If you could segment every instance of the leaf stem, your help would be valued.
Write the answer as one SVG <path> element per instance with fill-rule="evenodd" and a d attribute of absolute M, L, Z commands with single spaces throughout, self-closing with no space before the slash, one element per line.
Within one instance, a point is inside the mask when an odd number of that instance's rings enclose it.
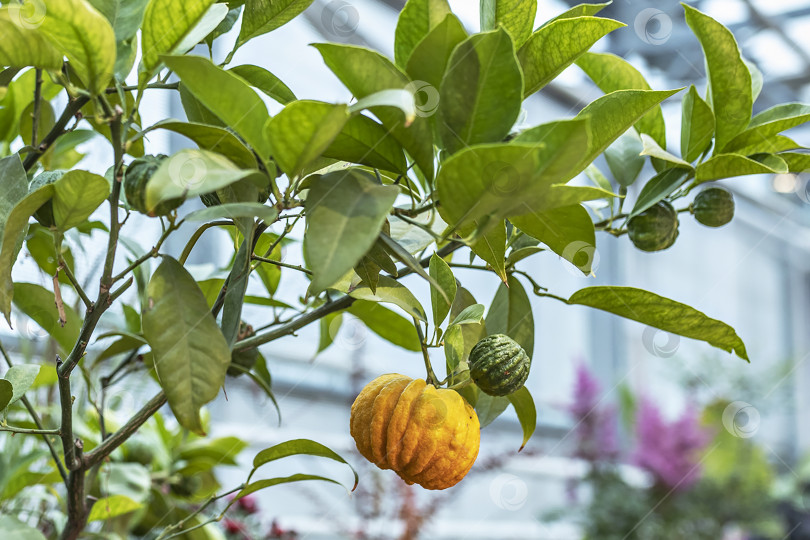
<path fill-rule="evenodd" d="M 426 378 L 426 382 L 434 386 L 439 386 L 438 379 L 433 370 L 425 340 L 424 334 L 421 328 L 419 321 L 416 317 L 413 317 L 414 324 L 419 340 L 427 375 Z"/>
<path fill-rule="evenodd" d="M 204 224 L 195 231 L 192 235 L 184 248 L 183 252 L 178 260 L 181 264 L 185 264 L 186 261 L 192 250 L 204 232 L 209 229 L 216 226 L 233 226 L 235 225 L 233 221 L 223 220 L 206 223 Z"/>
<path fill-rule="evenodd" d="M 163 232 L 157 243 L 153 247 L 151 250 L 134 261 L 122 271 L 111 278 L 111 283 L 114 283 L 122 279 L 130 272 L 151 258 L 156 257 L 159 253 L 160 248 L 171 233 L 179 228 L 183 224 L 183 219 L 176 223 L 170 218 L 170 225 Z M 180 261 L 184 263 L 184 259 Z"/>
<path fill-rule="evenodd" d="M 35 148 L 37 147 L 38 140 L 38 130 L 40 117 L 41 103 L 42 72 L 42 68 L 36 68 L 35 71 L 34 105 L 32 121 L 32 125 L 31 146 Z"/>
<path fill-rule="evenodd" d="M 294 265 L 270 259 L 256 255 L 252 255 L 252 260 L 270 264 L 278 266 L 292 269 L 300 271 L 309 275 L 312 275 L 312 271 L 305 268 L 299 265 Z"/>
<path fill-rule="evenodd" d="M 40 429 L 20 428 L 8 425 L 4 423 L 0 422 L 0 432 L 9 432 L 17 434 L 49 435 L 61 435 L 61 431 L 57 429 Z"/>

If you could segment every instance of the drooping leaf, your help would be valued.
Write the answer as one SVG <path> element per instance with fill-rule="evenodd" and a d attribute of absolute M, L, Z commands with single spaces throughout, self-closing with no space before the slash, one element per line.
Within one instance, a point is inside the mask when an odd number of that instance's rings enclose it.
<path fill-rule="evenodd" d="M 287 483 L 311 480 L 315 480 L 337 484 L 342 486 L 341 483 L 329 478 L 321 476 L 298 473 L 287 477 L 280 477 L 256 481 L 249 484 L 233 497 L 236 500 L 266 488 Z"/>
<path fill-rule="evenodd" d="M 361 115 L 353 115 L 345 124 L 342 129 L 322 153 L 324 157 L 362 164 L 397 173 L 405 173 L 407 166 L 402 148 L 384 127 L 368 117 Z"/>
<path fill-rule="evenodd" d="M 373 293 L 367 285 L 361 285 L 349 291 L 349 295 L 355 298 L 369 301 L 394 304 L 398 306 L 411 316 L 423 321 L 427 320 L 424 309 L 417 299 L 409 289 L 397 281 L 386 276 L 380 276 L 376 287 L 376 291 Z"/>
<path fill-rule="evenodd" d="M 440 257 L 435 252 L 431 257 L 429 264 L 429 274 L 439 285 L 444 293 L 443 295 L 433 286 L 431 286 L 431 302 L 434 326 L 438 327 L 448 315 L 457 291 L 457 284 L 452 271 L 448 264 Z"/>
<path fill-rule="evenodd" d="M 773 163 L 767 164 L 745 156 L 731 153 L 732 154 L 718 154 L 706 161 L 698 165 L 696 169 L 695 182 L 700 183 L 715 180 L 740 176 L 755 174 L 767 174 L 788 172 L 788 168 L 778 163 Z"/>
<path fill-rule="evenodd" d="M 506 396 L 509 401 L 514 407 L 523 431 L 523 440 L 519 452 L 523 449 L 535 430 L 537 421 L 537 416 L 535 404 L 530 391 L 524 386 L 515 392 Z"/>
<path fill-rule="evenodd" d="M 532 32 L 537 8 L 537 0 L 482 0 L 480 5 L 481 25 L 481 31 L 490 31 L 495 29 L 499 26 L 503 27 L 510 35 L 514 42 L 515 48 L 519 48 L 529 37 Z"/>
<path fill-rule="evenodd" d="M 456 325 L 478 324 L 482 323 L 485 310 L 485 306 L 482 304 L 474 304 L 467 307 L 456 316 L 451 322 L 451 326 Z"/>
<path fill-rule="evenodd" d="M 747 128 L 729 142 L 722 152 L 732 152 L 771 138 L 781 132 L 800 125 L 810 121 L 810 106 L 798 103 L 789 103 L 775 106 L 756 115 Z"/>
<path fill-rule="evenodd" d="M 179 44 L 200 21 L 213 4 L 215 0 L 151 0 L 145 9 L 142 27 L 141 47 L 142 51 L 142 69 L 141 79 L 144 84 L 157 69 L 161 62 L 160 55 L 177 52 L 181 54 L 186 51 L 174 51 Z"/>
<path fill-rule="evenodd" d="M 452 53 L 456 46 L 467 38 L 467 34 L 462 24 L 454 14 L 448 14 L 443 21 L 434 27 L 414 48 L 407 63 L 406 71 L 413 81 L 425 81 L 428 85 L 427 90 L 434 90 L 439 88 L 449 60 Z M 422 106 L 430 105 L 425 102 L 419 102 Z M 426 109 L 436 108 L 437 102 L 434 107 L 422 107 Z"/>
<path fill-rule="evenodd" d="M 575 61 L 600 39 L 609 33 L 626 25 L 614 20 L 587 16 L 565 19 L 560 19 L 545 25 L 533 33 L 518 51 L 517 56 L 524 74 L 524 98 L 532 95 L 552 80 Z"/>
<path fill-rule="evenodd" d="M 270 32 L 284 25 L 306 9 L 312 2 L 312 0 L 246 0 L 242 20 L 242 24 L 237 42 L 238 47 L 255 37 Z"/>
<path fill-rule="evenodd" d="M 555 253 L 567 260 L 586 275 L 590 275 L 595 262 L 596 250 L 595 246 L 596 242 L 594 226 L 588 211 L 580 205 L 572 205 L 537 213 L 528 214 L 511 218 L 512 223 L 521 230 L 544 243 Z"/>
<path fill-rule="evenodd" d="M 689 306 L 644 290 L 630 287 L 598 286 L 582 289 L 574 293 L 568 300 L 569 304 L 582 305 L 602 310 L 672 333 L 694 339 L 705 341 L 711 345 L 748 360 L 744 344 L 733 328 L 718 320 L 710 318 L 701 312 Z"/>
<path fill-rule="evenodd" d="M 264 134 L 265 125 L 269 117 L 266 106 L 252 88 L 240 77 L 215 65 L 206 58 L 195 56 L 178 56 L 162 55 L 161 59 L 174 71 L 186 87 L 200 103 L 211 111 L 237 133 L 254 149 L 262 156 L 267 157 L 270 153 L 269 146 Z"/>
<path fill-rule="evenodd" d="M 228 347 L 233 348 L 238 335 L 242 319 L 241 314 L 251 269 L 253 246 L 253 239 L 256 231 L 254 219 L 241 218 L 243 222 L 242 232 L 244 238 L 237 252 L 227 281 L 228 285 L 225 294 L 223 306 L 223 312 L 220 327 Z"/>
<path fill-rule="evenodd" d="M 257 167 L 256 159 L 248 147 L 227 129 L 197 122 L 184 122 L 170 119 L 161 121 L 147 128 L 144 133 L 157 129 L 165 129 L 184 136 L 196 143 L 202 149 L 221 154 L 240 166 L 246 168 Z"/>
<path fill-rule="evenodd" d="M 135 501 L 125 495 L 117 494 L 101 498 L 95 502 L 87 519 L 90 522 L 106 520 L 133 512 L 143 507 L 143 504 Z"/>
<path fill-rule="evenodd" d="M 501 222 L 492 227 L 484 234 L 470 247 L 473 252 L 487 263 L 500 278 L 505 282 L 506 280 L 505 260 L 506 246 L 506 223 L 502 219 Z"/>
<path fill-rule="evenodd" d="M 164 257 L 163 261 L 153 275 L 147 286 L 142 309 L 142 322 L 144 334 L 152 349 L 159 381 L 166 394 L 168 402 L 179 423 L 184 427 L 200 435 L 204 434 L 200 413 L 201 407 L 215 398 L 224 381 L 226 372 L 231 360 L 231 354 L 227 343 L 216 324 L 203 295 L 193 278 L 178 262 L 170 257 Z"/>
<path fill-rule="evenodd" d="M 423 88 L 413 85 L 408 77 L 386 58 L 377 52 L 361 47 L 332 44 L 316 44 L 315 46 L 323 57 L 326 64 L 356 98 L 360 99 L 376 92 L 388 89 L 411 89 L 415 92 Z M 425 176 L 429 181 L 433 176 L 433 140 L 431 127 L 426 117 L 418 116 L 410 125 L 406 125 L 403 113 L 397 109 L 389 107 L 374 107 L 371 111 L 411 155 Z"/>
<path fill-rule="evenodd" d="M 480 422 L 481 428 L 483 428 L 490 424 L 506 410 L 510 402 L 506 397 L 495 396 L 491 396 L 481 391 L 476 387 L 469 387 L 474 388 L 477 393 L 476 401 L 474 406 Z"/>
<path fill-rule="evenodd" d="M 255 174 L 259 171 L 241 169 L 222 155 L 205 150 L 184 149 L 164 160 L 147 183 L 145 200 L 148 209 L 152 210 L 161 202 L 179 198 L 188 198 L 198 195 L 215 191 Z"/>
<path fill-rule="evenodd" d="M 533 356 L 534 344 L 534 324 L 530 300 L 522 285 L 514 275 L 510 275 L 507 283 L 502 283 L 499 287 L 493 300 L 486 318 L 486 327 L 488 334 L 504 334 L 515 340 L 526 352 L 529 356 Z"/>
<path fill-rule="evenodd" d="M 110 191 L 110 186 L 107 180 L 101 176 L 82 170 L 73 170 L 66 173 L 54 183 L 53 212 L 55 226 L 61 231 L 66 231 L 84 222 L 109 195 Z"/>
<path fill-rule="evenodd" d="M 451 13 L 447 0 L 408 0 L 399 15 L 394 36 L 394 58 L 397 66 L 404 68 L 415 47 L 430 31 L 441 23 L 447 15 Z"/>
<path fill-rule="evenodd" d="M 737 43 L 732 33 L 720 23 L 689 5 L 684 4 L 686 21 L 699 40 L 705 54 L 710 93 L 710 100 L 716 121 L 715 154 L 719 153 L 737 135 L 745 129 L 751 119 L 753 102 L 751 73 L 743 60 Z"/>
<path fill-rule="evenodd" d="M 11 405 L 21 398 L 24 394 L 34 383 L 40 371 L 40 365 L 24 364 L 18 364 L 9 368 L 3 377 L 4 380 L 10 383 L 13 389 L 12 397 L 6 405 Z"/>
<path fill-rule="evenodd" d="M 708 149 L 711 144 L 715 128 L 715 118 L 711 107 L 699 95 L 693 84 L 683 99 L 682 106 L 681 141 L 681 153 L 686 162 L 693 162 L 704 152 Z"/>
<path fill-rule="evenodd" d="M 438 130 L 447 152 L 454 153 L 471 145 L 502 140 L 508 133 L 519 114 L 522 100 L 520 68 L 516 59 L 513 45 L 508 33 L 501 28 L 495 31 L 473 35 L 458 45 L 450 58 L 447 70 L 441 83 L 438 116 Z"/>
<path fill-rule="evenodd" d="M 634 183 L 643 167 L 645 162 L 644 158 L 640 155 L 643 149 L 643 144 L 635 130 L 630 129 L 626 132 L 605 150 L 604 156 L 613 177 L 620 186 L 628 187 Z"/>
<path fill-rule="evenodd" d="M 333 342 L 342 324 L 343 316 L 341 312 L 337 312 L 335 313 L 331 313 L 320 319 L 319 324 L 319 343 L 316 355 L 327 349 Z"/>
<path fill-rule="evenodd" d="M 21 17 L 25 16 L 23 12 L 26 8 L 26 4 L 11 3 L 0 8 L 0 35 L 4 36 L 0 45 L 0 65 L 20 68 L 28 66 L 52 70 L 61 68 L 63 62 L 62 56 L 41 33 L 34 29 L 18 23 Z"/>
<path fill-rule="evenodd" d="M 321 155 L 341 131 L 349 118 L 348 106 L 307 100 L 299 100 L 291 103 L 268 122 L 266 129 L 266 136 L 274 159 L 290 179 L 295 178 L 302 174 L 304 168 Z"/>
<path fill-rule="evenodd" d="M 378 185 L 368 173 L 354 168 L 313 177 L 305 204 L 307 215 L 307 227 L 304 238 L 304 251 L 308 265 L 313 271 L 313 278 L 310 287 L 313 293 L 319 292 L 332 285 L 352 268 L 373 245 L 391 208 L 398 193 L 397 187 Z"/>
<path fill-rule="evenodd" d="M 14 296 L 13 300 L 16 307 L 34 321 L 56 341 L 63 354 L 72 350 L 79 336 L 82 320 L 69 305 L 64 305 L 66 320 L 65 327 L 60 326 L 59 316 L 55 302 L 54 292 L 36 284 L 30 283 L 18 282 L 13 285 Z"/>
<path fill-rule="evenodd" d="M 660 172 L 647 182 L 640 192 L 632 211 L 630 217 L 637 215 L 646 210 L 673 193 L 685 183 L 690 178 L 690 171 L 680 168 L 672 168 Z"/>
<path fill-rule="evenodd" d="M 28 193 L 28 182 L 25 170 L 18 154 L 14 154 L 0 160 L 0 177 L 3 183 L 3 189 L 0 193 L 0 238 L 2 238 L 6 223 L 15 205 L 25 198 Z"/>
<path fill-rule="evenodd" d="M 359 480 L 358 474 L 354 469 L 346 460 L 329 448 L 317 442 L 307 439 L 295 439 L 283 442 L 261 451 L 254 457 L 253 464 L 254 471 L 263 465 L 272 461 L 286 457 L 296 455 L 308 455 L 327 458 L 348 465 L 354 474 L 355 484 L 353 488 L 356 487 Z"/>
<path fill-rule="evenodd" d="M 92 94 L 99 94 L 103 92 L 113 75 L 116 51 L 114 31 L 108 21 L 85 0 L 44 0 L 44 17 L 39 29 L 57 50 L 68 58 L 72 68 L 79 76 Z"/>
<path fill-rule="evenodd" d="M 246 81 L 252 86 L 283 105 L 286 105 L 297 99 L 295 95 L 284 82 L 267 70 L 261 67 L 254 65 L 247 64 L 230 68 L 229 71 L 237 75 Z"/>
<path fill-rule="evenodd" d="M 412 322 L 377 303 L 357 299 L 347 311 L 362 321 L 370 330 L 391 343 L 410 351 L 421 351 L 421 345 Z"/>

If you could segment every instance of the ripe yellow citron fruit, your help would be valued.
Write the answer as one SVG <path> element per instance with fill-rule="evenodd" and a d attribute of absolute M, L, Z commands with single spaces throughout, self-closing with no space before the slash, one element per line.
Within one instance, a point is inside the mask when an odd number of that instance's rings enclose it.
<path fill-rule="evenodd" d="M 457 392 L 428 385 L 425 381 L 398 374 L 385 374 L 370 382 L 357 397 L 351 409 L 350 431 L 360 453 L 370 461 L 382 469 L 391 469 L 409 484 L 418 484 L 427 489 L 445 489 L 458 483 L 470 470 L 478 454 L 480 439 L 480 425 L 476 412 Z"/>

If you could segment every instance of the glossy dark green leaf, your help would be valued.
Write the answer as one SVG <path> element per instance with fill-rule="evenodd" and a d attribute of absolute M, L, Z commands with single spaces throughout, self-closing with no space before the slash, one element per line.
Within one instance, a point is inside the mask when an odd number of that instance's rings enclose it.
<path fill-rule="evenodd" d="M 480 5 L 481 31 L 489 31 L 501 26 L 509 33 L 513 40 L 516 48 L 520 47 L 529 37 L 532 32 L 537 8 L 537 0 L 482 0 Z"/>
<path fill-rule="evenodd" d="M 406 173 L 407 166 L 404 153 L 399 143 L 384 127 L 368 117 L 361 115 L 353 115 L 346 123 L 328 147 L 321 153 L 325 157 L 360 164 L 401 174 Z"/>
<path fill-rule="evenodd" d="M 267 157 L 270 153 L 269 146 L 264 135 L 264 129 L 269 116 L 266 106 L 252 88 L 241 78 L 215 65 L 206 58 L 194 56 L 174 56 L 164 55 L 160 58 L 174 71 L 186 87 L 200 103 L 211 111 L 237 133 L 254 149 L 262 156 Z"/>
<path fill-rule="evenodd" d="M 204 434 L 200 413 L 201 407 L 215 398 L 224 381 L 226 372 L 231 360 L 231 354 L 227 343 L 215 322 L 203 294 L 190 274 L 176 260 L 165 256 L 162 262 L 149 281 L 142 309 L 142 320 L 144 335 L 151 347 L 155 358 L 155 366 L 160 383 L 166 394 L 168 402 L 179 423 L 184 427 L 200 435 Z"/>
<path fill-rule="evenodd" d="M 441 84 L 438 114 L 438 130 L 446 150 L 452 154 L 471 145 L 502 140 L 508 133 L 519 115 L 523 96 L 521 90 L 521 74 L 510 35 L 501 28 L 495 31 L 473 35 L 458 45 L 451 56 L 448 67 Z"/>
<path fill-rule="evenodd" d="M 568 303 L 586 306 L 606 311 L 662 330 L 694 339 L 705 341 L 711 345 L 748 360 L 744 344 L 733 328 L 718 320 L 711 318 L 691 307 L 648 291 L 630 287 L 600 286 L 582 289 L 576 292 L 569 298 Z"/>
<path fill-rule="evenodd" d="M 147 6 L 143 18 L 141 43 L 142 53 L 142 60 L 141 81 L 145 82 L 157 69 L 161 62 L 160 55 L 187 52 L 184 50 L 176 50 L 183 40 L 203 18 L 213 4 L 215 0 L 197 0 L 193 1 L 177 0 L 170 0 L 156 1 L 152 0 Z"/>
<path fill-rule="evenodd" d="M 700 42 L 706 59 L 707 75 L 709 80 L 710 100 L 716 121 L 715 138 L 715 154 L 719 153 L 736 136 L 747 127 L 751 118 L 753 102 L 752 91 L 752 78 L 749 70 L 742 58 L 737 42 L 731 32 L 716 20 L 684 3 L 686 21 Z"/>
<path fill-rule="evenodd" d="M 408 77 L 389 60 L 377 52 L 361 47 L 332 44 L 316 44 L 315 46 L 323 57 L 326 64 L 352 93 L 358 99 L 386 89 L 410 89 L 414 91 L 431 91 L 435 93 L 436 89 L 425 89 L 421 86 L 411 83 Z M 422 112 L 423 116 L 417 116 L 411 124 L 407 126 L 402 112 L 392 107 L 374 107 L 371 111 L 411 155 L 427 179 L 433 179 L 433 139 L 431 127 L 427 117 L 429 111 Z"/>
<path fill-rule="evenodd" d="M 788 168 L 783 163 L 776 162 L 766 163 L 747 157 L 737 154 L 718 154 L 706 161 L 698 165 L 696 169 L 695 182 L 700 183 L 721 179 L 754 174 L 768 174 L 788 172 Z"/>
<path fill-rule="evenodd" d="M 357 299 L 347 311 L 362 321 L 370 330 L 391 343 L 410 351 L 421 351 L 421 345 L 412 321 L 406 319 L 400 315 L 376 303 Z"/>
<path fill-rule="evenodd" d="M 544 243 L 555 253 L 567 260 L 586 275 L 590 274 L 595 261 L 596 247 L 595 231 L 590 215 L 586 209 L 580 205 L 573 205 L 542 212 L 513 217 L 511 221 L 521 230 Z"/>
<path fill-rule="evenodd" d="M 394 55 L 397 66 L 404 68 L 415 47 L 430 31 L 442 22 L 447 15 L 451 13 L 447 0 L 408 0 L 399 15 L 394 36 Z"/>
<path fill-rule="evenodd" d="M 4 36 L 0 45 L 0 66 L 12 66 L 20 68 L 28 66 L 32 66 L 44 69 L 57 70 L 61 68 L 63 62 L 62 55 L 36 28 L 32 28 L 17 23 L 21 17 L 25 17 L 26 4 L 11 3 L 8 5 L 0 7 L 0 35 Z"/>
<path fill-rule="evenodd" d="M 240 46 L 254 37 L 270 32 L 284 25 L 306 9 L 311 4 L 313 0 L 246 0 L 242 20 L 242 24 L 236 46 Z"/>
<path fill-rule="evenodd" d="M 406 71 L 413 81 L 423 81 L 429 84 L 426 90 L 439 89 L 449 59 L 456 46 L 468 37 L 463 25 L 454 14 L 448 14 L 443 21 L 434 27 L 414 48 L 407 63 Z M 428 105 L 432 95 L 423 96 L 424 101 L 418 102 L 422 105 Z"/>
<path fill-rule="evenodd" d="M 681 153 L 686 162 L 693 162 L 708 149 L 711 144 L 715 128 L 715 118 L 711 107 L 702 99 L 693 84 L 683 99 L 682 106 L 681 141 Z"/>
<path fill-rule="evenodd" d="M 297 99 L 295 95 L 284 82 L 267 70 L 261 67 L 254 65 L 247 64 L 230 68 L 228 71 L 237 75 L 245 80 L 252 86 L 278 102 L 285 105 Z"/>
<path fill-rule="evenodd" d="M 492 302 L 486 318 L 486 327 L 488 334 L 504 334 L 515 340 L 526 352 L 529 356 L 533 356 L 534 346 L 534 324 L 530 300 L 524 288 L 514 275 L 510 275 L 507 283 L 500 285 Z"/>
<path fill-rule="evenodd" d="M 606 161 L 613 177 L 620 186 L 628 187 L 634 183 L 645 163 L 645 159 L 640 155 L 643 149 L 642 143 L 637 133 L 633 130 L 628 130 L 606 149 L 604 153 Z"/>
<path fill-rule="evenodd" d="M 66 173 L 54 183 L 53 211 L 55 226 L 61 231 L 66 231 L 84 222 L 109 195 L 110 191 L 110 185 L 104 177 L 82 170 L 73 170 Z"/>
<path fill-rule="evenodd" d="M 302 174 L 304 168 L 321 155 L 330 145 L 335 138 L 342 130 L 349 118 L 348 106 L 341 104 L 337 105 L 309 100 L 299 100 L 289 104 L 267 123 L 266 134 L 274 160 L 290 179 L 295 178 Z"/>
<path fill-rule="evenodd" d="M 165 120 L 157 123 L 148 128 L 144 133 L 157 129 L 165 129 L 183 135 L 196 143 L 200 148 L 221 154 L 242 167 L 249 168 L 257 166 L 256 158 L 247 146 L 227 129 L 219 127 L 196 122 L 184 122 L 176 120 Z"/>
<path fill-rule="evenodd" d="M 528 389 L 524 386 L 515 392 L 506 396 L 509 401 L 514 407 L 523 431 L 523 440 L 519 451 L 523 449 L 535 430 L 537 422 L 537 415 L 534 401 Z"/>
<path fill-rule="evenodd" d="M 13 300 L 16 307 L 34 321 L 56 341 L 62 353 L 67 353 L 72 350 L 79 336 L 82 320 L 68 304 L 64 306 L 66 318 L 64 327 L 59 324 L 59 316 L 55 302 L 54 292 L 36 284 L 18 282 L 13 285 L 14 296 Z"/>
<path fill-rule="evenodd" d="M 314 294 L 332 285 L 351 269 L 373 245 L 391 208 L 398 193 L 397 187 L 379 185 L 368 173 L 354 169 L 350 169 L 313 177 L 305 204 L 308 219 L 304 240 L 304 251 L 308 265 L 314 272 L 310 288 Z"/>
<path fill-rule="evenodd" d="M 673 193 L 685 183 L 690 177 L 689 171 L 684 169 L 675 168 L 664 170 L 656 175 L 646 183 L 640 192 L 630 216 L 635 216 L 646 210 Z"/>
<path fill-rule="evenodd" d="M 771 138 L 781 132 L 800 125 L 810 121 L 810 106 L 798 103 L 789 103 L 775 106 L 754 116 L 747 128 L 729 142 L 723 150 L 725 152 L 732 152 Z"/>
<path fill-rule="evenodd" d="M 533 94 L 551 81 L 589 49 L 600 39 L 609 33 L 626 25 L 618 21 L 588 16 L 565 19 L 559 19 L 546 25 L 535 31 L 518 51 L 517 56 L 524 74 L 524 98 Z"/>
<path fill-rule="evenodd" d="M 457 289 L 457 284 L 450 266 L 440 257 L 435 252 L 431 257 L 429 264 L 429 274 L 439 285 L 444 293 L 443 295 L 433 286 L 431 286 L 431 302 L 434 326 L 439 327 L 447 316 L 451 308 Z"/>

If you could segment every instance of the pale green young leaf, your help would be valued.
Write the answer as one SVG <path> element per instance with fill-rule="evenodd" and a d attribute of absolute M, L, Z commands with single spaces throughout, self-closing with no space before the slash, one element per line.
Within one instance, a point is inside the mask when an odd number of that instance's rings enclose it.
<path fill-rule="evenodd" d="M 518 51 L 517 56 L 524 74 L 524 98 L 533 94 L 550 82 L 575 61 L 600 39 L 609 33 L 626 25 L 616 20 L 593 17 L 578 17 L 567 19 L 560 19 L 546 25 L 535 31 Z"/>
<path fill-rule="evenodd" d="M 160 55 L 173 53 L 178 45 L 203 18 L 213 4 L 215 0 L 150 0 L 144 13 L 142 26 L 141 49 L 141 72 L 140 77 L 142 84 L 146 82 L 158 68 L 161 62 Z M 179 51 L 181 55 L 186 51 Z"/>
<path fill-rule="evenodd" d="M 727 178 L 756 174 L 768 174 L 788 172 L 788 168 L 781 159 L 763 163 L 757 160 L 737 154 L 718 154 L 697 166 L 695 176 L 695 183 L 700 183 Z"/>
<path fill-rule="evenodd" d="M 448 68 L 441 83 L 438 113 L 438 130 L 447 152 L 454 153 L 471 145 L 502 140 L 509 132 L 520 112 L 522 99 L 521 84 L 522 79 L 511 39 L 505 29 L 501 28 L 495 31 L 473 35 L 458 45 L 451 56 Z"/>
<path fill-rule="evenodd" d="M 506 224 L 504 220 L 500 220 L 493 227 L 489 227 L 487 231 L 476 240 L 470 247 L 473 252 L 487 263 L 500 278 L 505 282 L 507 277 L 506 274 L 505 255 L 506 249 Z M 479 221 L 474 223 L 478 225 Z"/>
<path fill-rule="evenodd" d="M 474 304 L 465 308 L 451 320 L 450 326 L 457 326 L 473 324 L 482 324 L 485 310 L 485 306 L 482 304 Z"/>
<path fill-rule="evenodd" d="M 299 455 L 307 455 L 327 458 L 346 465 L 353 471 L 356 486 L 359 479 L 358 475 L 354 468 L 343 458 L 331 449 L 317 442 L 307 439 L 295 439 L 280 443 L 276 445 L 261 451 L 254 457 L 253 464 L 254 471 L 265 464 L 275 460 L 290 456 Z"/>
<path fill-rule="evenodd" d="M 582 305 L 598 309 L 669 332 L 693 339 L 705 341 L 711 345 L 748 360 L 744 344 L 733 328 L 718 320 L 710 318 L 703 313 L 689 306 L 644 290 L 630 287 L 598 286 L 579 290 L 569 298 L 568 303 L 574 305 Z"/>
<path fill-rule="evenodd" d="M 87 519 L 90 522 L 107 520 L 133 512 L 143 507 L 143 504 L 135 501 L 125 495 L 119 494 L 115 494 L 107 497 L 103 497 L 96 501 L 93 506 Z"/>
<path fill-rule="evenodd" d="M 486 317 L 486 327 L 488 334 L 504 334 L 515 340 L 532 358 L 534 350 L 534 324 L 530 299 L 521 283 L 514 275 L 510 275 L 507 283 L 502 283 L 498 289 Z"/>
<path fill-rule="evenodd" d="M 450 267 L 441 257 L 434 253 L 431 257 L 429 264 L 429 274 L 440 286 L 445 295 L 440 294 L 436 287 L 431 284 L 431 301 L 433 317 L 433 324 L 437 327 L 442 324 L 449 312 L 457 291 L 457 285 L 456 280 Z"/>
<path fill-rule="evenodd" d="M 715 129 L 715 118 L 711 107 L 699 95 L 693 84 L 682 100 L 681 147 L 681 154 L 686 161 L 692 163 L 710 147 Z"/>
<path fill-rule="evenodd" d="M 25 393 L 34 383 L 41 368 L 39 365 L 29 364 L 18 364 L 9 368 L 7 372 L 4 374 L 3 379 L 11 384 L 13 389 L 13 394 L 7 405 L 10 405 L 22 398 Z"/>
<path fill-rule="evenodd" d="M 596 248 L 595 230 L 590 216 L 587 210 L 580 205 L 572 205 L 542 212 L 527 214 L 510 218 L 513 224 L 523 231 L 547 245 L 552 251 L 571 263 L 585 275 L 591 274 Z"/>
<path fill-rule="evenodd" d="M 143 135 L 155 129 L 165 129 L 184 136 L 196 143 L 200 149 L 207 150 L 221 154 L 241 167 L 248 168 L 255 168 L 257 164 L 256 158 L 247 146 L 228 130 L 222 127 L 195 122 L 186 122 L 170 119 L 160 121 L 143 131 Z"/>
<path fill-rule="evenodd" d="M 371 291 L 369 286 L 364 284 L 350 290 L 348 294 L 354 298 L 369 301 L 383 303 L 390 303 L 398 306 L 411 316 L 423 321 L 427 320 L 425 310 L 417 299 L 409 289 L 394 279 L 386 276 L 379 276 L 375 292 Z"/>
<path fill-rule="evenodd" d="M 671 194 L 679 188 L 689 179 L 691 175 L 689 170 L 681 168 L 672 168 L 664 170 L 657 174 L 646 183 L 640 192 L 632 211 L 630 217 L 637 215 L 651 207 Z"/>
<path fill-rule="evenodd" d="M 746 147 L 739 149 L 735 153 L 748 156 L 761 153 L 772 153 L 774 154 L 791 150 L 804 149 L 804 147 L 791 138 L 783 135 L 776 135 L 764 140 L 757 141 Z"/>
<path fill-rule="evenodd" d="M 723 150 L 724 153 L 736 151 L 772 138 L 783 131 L 803 124 L 810 121 L 810 106 L 799 103 L 788 103 L 775 106 L 756 115 L 746 129 L 729 142 Z"/>
<path fill-rule="evenodd" d="M 43 69 L 54 70 L 60 69 L 63 62 L 62 55 L 37 29 L 18 24 L 20 17 L 25 17 L 23 10 L 27 9 L 25 4 L 11 3 L 0 8 L 0 34 L 3 38 L 0 42 L 0 66 L 11 66 L 19 68 L 32 66 Z"/>
<path fill-rule="evenodd" d="M 25 198 L 28 193 L 28 180 L 20 158 L 19 154 L 13 154 L 13 155 L 0 159 L 0 178 L 2 178 L 3 188 L 0 192 L 0 238 L 2 238 L 6 224 L 15 205 Z"/>
<path fill-rule="evenodd" d="M 247 64 L 233 67 L 228 70 L 245 80 L 252 86 L 283 105 L 286 105 L 297 99 L 295 95 L 283 81 L 267 70 L 259 66 Z"/>
<path fill-rule="evenodd" d="M 185 221 L 209 221 L 223 218 L 235 220 L 239 218 L 254 217 L 262 219 L 267 223 L 273 223 L 279 214 L 274 207 L 264 205 L 260 203 L 240 202 L 238 203 L 227 203 L 194 211 L 185 216 Z"/>
<path fill-rule="evenodd" d="M 84 222 L 102 203 L 109 196 L 110 190 L 109 182 L 103 177 L 83 170 L 73 170 L 66 173 L 54 183 L 53 212 L 55 225 L 59 230 L 64 232 Z"/>
<path fill-rule="evenodd" d="M 252 38 L 272 31 L 286 24 L 306 9 L 311 4 L 313 0 L 247 0 L 242 18 L 242 24 L 236 46 L 241 46 Z"/>
<path fill-rule="evenodd" d="M 433 28 L 414 48 L 407 63 L 406 71 L 413 81 L 424 81 L 434 89 L 439 88 L 449 60 L 456 46 L 468 37 L 463 25 L 455 15 L 449 13 L 443 21 Z M 420 103 L 423 109 L 434 109 L 439 103 L 432 103 L 438 95 L 427 95 L 426 99 Z"/>
<path fill-rule="evenodd" d="M 400 109 L 405 116 L 405 120 L 406 124 L 410 124 L 415 118 L 417 113 L 415 104 L 414 93 L 406 89 L 387 89 L 365 96 L 349 106 L 349 113 L 356 114 L 363 110 L 383 106 L 394 107 Z"/>
<path fill-rule="evenodd" d="M 399 15 L 394 36 L 394 57 L 397 66 L 404 68 L 415 47 L 430 31 L 441 23 L 447 15 L 451 13 L 447 0 L 408 0 Z"/>
<path fill-rule="evenodd" d="M 541 27 L 549 24 L 557 20 L 562 19 L 572 18 L 586 16 L 595 16 L 603 9 L 611 4 L 611 2 L 605 2 L 607 3 L 591 4 L 584 3 L 575 6 L 567 10 L 553 18 L 545 22 Z"/>
<path fill-rule="evenodd" d="M 644 165 L 645 160 L 641 154 L 643 148 L 643 144 L 638 135 L 634 129 L 630 129 L 619 137 L 616 141 L 607 148 L 604 153 L 605 159 L 613 177 L 620 186 L 628 187 L 635 182 Z"/>
<path fill-rule="evenodd" d="M 674 166 L 689 169 L 693 169 L 691 164 L 661 148 L 656 141 L 646 134 L 642 134 L 641 138 L 643 145 L 642 155 L 650 156 L 670 163 Z"/>
<path fill-rule="evenodd" d="M 401 146 L 385 128 L 367 116 L 359 115 L 353 115 L 345 124 L 340 132 L 322 154 L 325 157 L 349 162 L 362 164 L 392 172 L 405 174 L 407 166 L 405 156 Z"/>
<path fill-rule="evenodd" d="M 519 48 L 528 39 L 532 32 L 538 4 L 537 0 L 482 0 L 480 6 L 481 30 L 486 31 L 494 30 L 499 26 L 503 27 L 513 39 L 515 48 Z"/>

